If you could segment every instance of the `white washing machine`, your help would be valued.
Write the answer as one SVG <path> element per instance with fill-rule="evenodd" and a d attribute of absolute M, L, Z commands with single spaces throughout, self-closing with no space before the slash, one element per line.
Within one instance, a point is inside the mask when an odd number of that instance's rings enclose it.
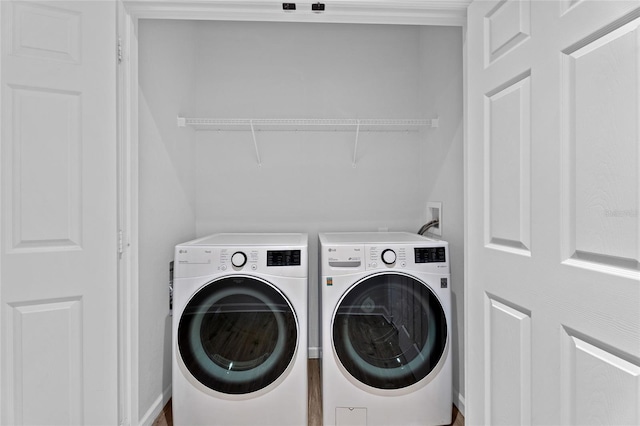
<path fill-rule="evenodd" d="M 385 233 L 325 233 L 319 235 L 320 247 L 322 354 L 322 385 L 324 426 L 448 425 L 451 421 L 452 401 L 450 277 L 448 244 L 411 233 L 389 232 Z"/>
<path fill-rule="evenodd" d="M 307 369 L 308 347 L 307 322 L 308 268 L 308 238 L 306 234 L 217 234 L 176 246 L 174 263 L 172 377 L 173 424 L 181 425 L 307 425 Z"/>

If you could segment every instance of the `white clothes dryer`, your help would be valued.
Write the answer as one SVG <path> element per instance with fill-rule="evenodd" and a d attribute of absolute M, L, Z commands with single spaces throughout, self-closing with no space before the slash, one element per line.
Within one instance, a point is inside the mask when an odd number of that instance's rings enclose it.
<path fill-rule="evenodd" d="M 308 240 L 307 234 L 217 234 L 178 245 L 175 249 L 173 302 L 172 393 L 173 417 L 175 425 L 307 425 L 307 348 Z"/>
<path fill-rule="evenodd" d="M 319 235 L 320 247 L 322 355 L 323 426 L 341 426 L 442 425 L 451 423 L 452 404 L 450 274 L 448 243 L 429 239 L 417 234 L 396 232 L 374 233 L 324 233 Z"/>

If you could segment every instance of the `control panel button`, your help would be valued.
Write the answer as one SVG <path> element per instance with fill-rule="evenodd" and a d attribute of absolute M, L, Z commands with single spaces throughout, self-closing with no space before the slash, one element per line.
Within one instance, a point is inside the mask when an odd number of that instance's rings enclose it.
<path fill-rule="evenodd" d="M 231 261 L 232 265 L 239 268 L 245 265 L 247 261 L 247 256 L 242 252 L 236 252 L 231 256 Z"/>
<path fill-rule="evenodd" d="M 385 249 L 382 253 L 381 257 L 383 262 L 387 265 L 390 265 L 396 262 L 396 254 L 393 250 L 389 249 Z"/>

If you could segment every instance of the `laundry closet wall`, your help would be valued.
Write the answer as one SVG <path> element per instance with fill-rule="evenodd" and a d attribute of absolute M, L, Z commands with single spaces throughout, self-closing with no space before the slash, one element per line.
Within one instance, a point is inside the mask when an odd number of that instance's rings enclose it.
<path fill-rule="evenodd" d="M 140 54 L 139 59 L 139 229 L 138 358 L 138 411 L 143 424 L 154 420 L 154 412 L 168 400 L 171 390 L 171 317 L 169 313 L 169 262 L 173 260 L 175 244 L 195 238 L 195 141 L 193 129 L 177 129 L 175 117 L 179 114 L 192 111 L 195 99 L 196 33 L 193 23 L 177 21 L 164 21 L 141 25 L 139 33 Z"/>
<path fill-rule="evenodd" d="M 140 148 L 140 221 L 147 228 L 140 236 L 140 335 L 171 322 L 166 307 L 166 272 L 169 254 L 177 239 L 220 232 L 308 232 L 310 245 L 309 355 L 317 356 L 319 347 L 317 233 L 327 231 L 389 230 L 416 232 L 424 222 L 426 200 L 443 201 L 447 216 L 444 237 L 457 236 L 451 252 L 460 255 L 457 262 L 458 312 L 462 313 L 462 63 L 461 29 L 457 28 L 425 28 L 408 26 L 233 22 L 195 22 L 141 21 L 139 32 L 141 99 Z M 429 118 L 440 115 L 441 128 L 404 132 L 361 132 L 353 168 L 355 131 L 322 131 L 301 128 L 295 131 L 256 132 L 261 166 L 257 160 L 251 131 L 200 131 L 175 126 L 176 114 L 194 117 L 229 118 Z M 150 375 L 165 376 L 170 362 L 170 334 L 153 333 L 147 337 L 145 353 L 140 352 L 139 410 L 142 415 L 161 403 L 171 381 L 153 379 Z M 453 349 L 462 343 L 462 330 L 454 334 Z M 462 357 L 454 368 L 462 369 Z M 454 388 L 463 391 L 460 383 L 454 383 Z M 443 199 L 430 198 L 435 193 Z"/>
<path fill-rule="evenodd" d="M 453 386 L 454 402 L 460 409 L 464 409 L 464 313 L 464 203 L 463 134 L 464 130 L 463 113 L 463 97 L 462 30 L 459 28 L 421 27 L 420 70 L 427 70 L 428 78 L 420 79 L 420 115 L 428 117 L 438 113 L 442 118 L 441 125 L 436 131 L 423 130 L 423 138 L 429 142 L 420 145 L 420 181 L 423 185 L 421 194 L 429 201 L 441 201 L 443 210 L 442 239 L 449 241 L 451 275 L 452 309 Z"/>

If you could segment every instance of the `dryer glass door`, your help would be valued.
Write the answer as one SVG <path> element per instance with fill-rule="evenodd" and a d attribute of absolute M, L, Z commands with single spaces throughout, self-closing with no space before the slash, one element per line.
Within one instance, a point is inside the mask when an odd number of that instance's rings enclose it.
<path fill-rule="evenodd" d="M 194 378 L 211 389 L 228 394 L 246 394 L 262 389 L 277 380 L 287 369 L 295 355 L 298 339 L 297 321 L 293 308 L 284 295 L 271 284 L 254 277 L 234 276 L 212 281 L 196 293 L 188 303 L 179 321 L 177 336 L 178 349 L 184 364 Z"/>
<path fill-rule="evenodd" d="M 357 283 L 347 292 L 337 307 L 332 326 L 334 349 L 338 358 L 349 374 L 366 385 L 380 389 L 400 389 L 414 384 L 425 378 L 438 364 L 446 349 L 447 337 L 447 327 L 445 313 L 437 297 L 426 284 L 410 276 L 396 273 L 385 273 L 365 278 Z"/>

